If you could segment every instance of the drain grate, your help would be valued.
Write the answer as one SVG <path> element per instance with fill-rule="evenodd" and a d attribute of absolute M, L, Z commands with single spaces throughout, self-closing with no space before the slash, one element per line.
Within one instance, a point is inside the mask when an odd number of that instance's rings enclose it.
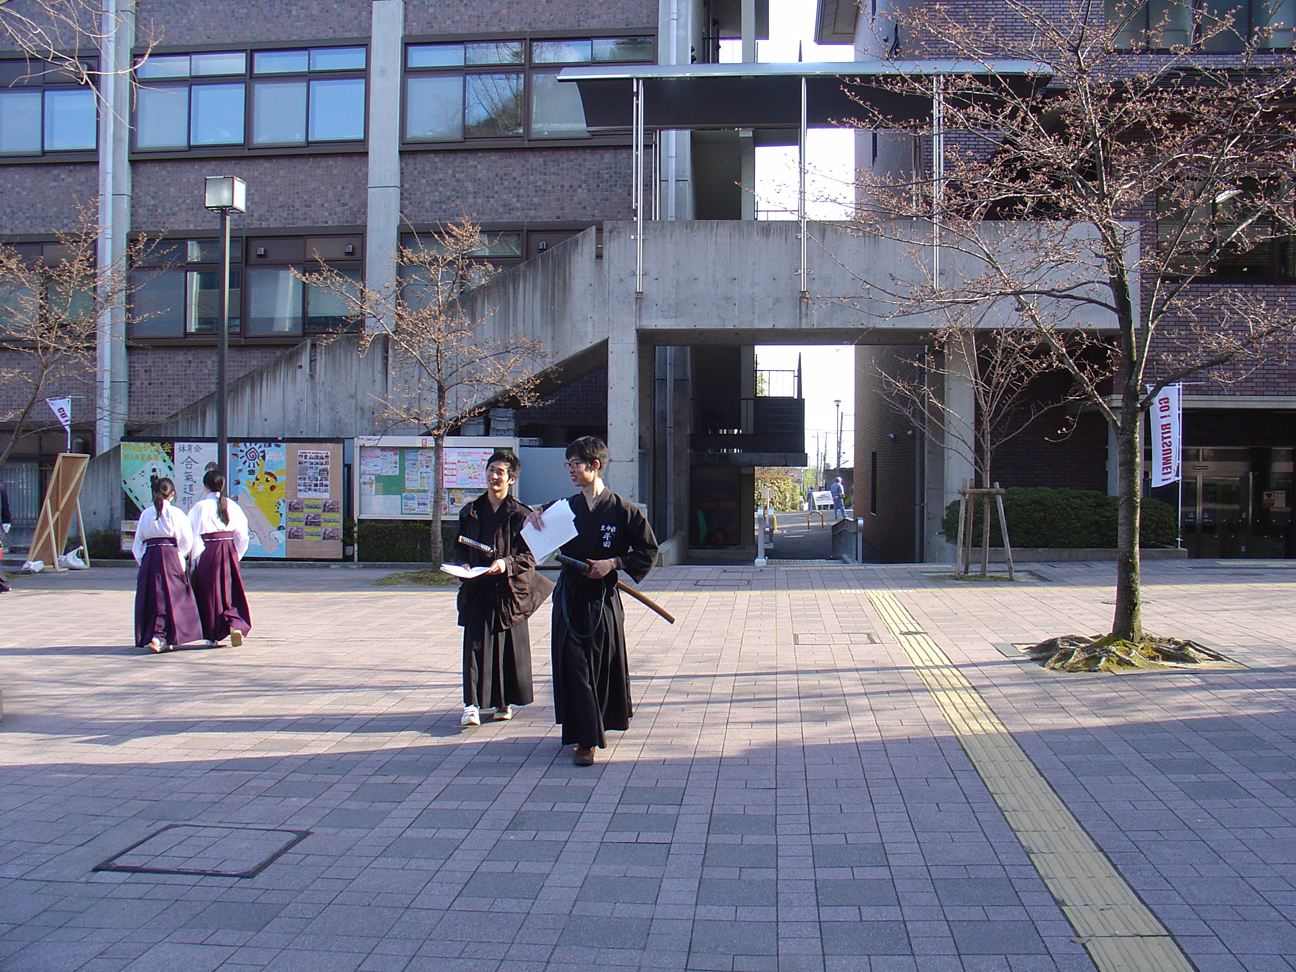
<path fill-rule="evenodd" d="M 794 633 L 793 640 L 795 645 L 828 645 L 840 643 L 857 644 L 876 644 L 877 640 L 872 632 L 862 631 L 849 631 L 851 632 L 828 633 L 821 632 L 799 633 Z"/>
<path fill-rule="evenodd" d="M 310 831 L 184 824 L 170 824 L 94 867 L 93 871 L 114 871 L 140 873 L 249 878 L 254 877 L 280 856 L 310 835 Z"/>

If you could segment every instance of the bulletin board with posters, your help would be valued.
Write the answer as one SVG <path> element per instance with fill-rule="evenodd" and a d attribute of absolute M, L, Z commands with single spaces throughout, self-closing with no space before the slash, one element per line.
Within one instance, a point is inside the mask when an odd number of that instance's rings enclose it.
<path fill-rule="evenodd" d="M 355 509 L 359 519 L 431 519 L 435 464 L 433 437 L 387 437 L 357 437 L 355 441 Z M 445 439 L 443 484 L 445 489 L 442 513 L 450 516 L 485 491 L 485 465 L 493 451 L 504 451 L 517 454 L 518 440 L 514 437 L 484 436 L 452 436 Z"/>
<path fill-rule="evenodd" d="M 295 441 L 231 440 L 229 444 L 227 495 L 248 516 L 250 539 L 247 558 L 341 560 L 344 487 L 342 442 L 338 440 L 301 440 Z M 151 503 L 151 484 L 153 476 L 172 478 L 177 490 L 176 505 L 187 512 L 204 494 L 202 475 L 216 464 L 217 443 L 205 440 L 165 440 L 157 441 L 122 441 L 121 463 L 126 518 L 122 525 L 123 545 L 133 533 L 138 512 Z"/>

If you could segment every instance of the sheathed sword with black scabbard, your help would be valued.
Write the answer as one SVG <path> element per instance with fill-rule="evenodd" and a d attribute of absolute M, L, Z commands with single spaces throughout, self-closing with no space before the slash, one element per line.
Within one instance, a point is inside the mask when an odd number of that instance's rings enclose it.
<path fill-rule="evenodd" d="M 618 580 L 615 587 L 637 600 L 672 624 L 675 623 L 675 618 L 666 610 L 646 596 Z M 589 562 L 567 556 L 557 552 L 554 557 L 562 565 L 578 571 L 583 574 L 588 574 L 591 566 Z"/>

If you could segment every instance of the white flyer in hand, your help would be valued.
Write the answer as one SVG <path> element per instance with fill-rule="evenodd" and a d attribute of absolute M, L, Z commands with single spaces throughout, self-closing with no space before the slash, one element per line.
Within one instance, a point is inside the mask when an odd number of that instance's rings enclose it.
<path fill-rule="evenodd" d="M 481 576 L 487 573 L 490 568 L 486 566 L 470 567 L 462 565 L 450 563 L 442 563 L 440 568 L 441 572 L 460 578 L 469 579 Z"/>
<path fill-rule="evenodd" d="M 560 500 L 543 511 L 543 529 L 537 529 L 528 522 L 521 530 L 522 536 L 538 562 L 546 560 L 565 543 L 577 536 L 577 529 L 574 522 L 574 513 L 569 502 Z"/>

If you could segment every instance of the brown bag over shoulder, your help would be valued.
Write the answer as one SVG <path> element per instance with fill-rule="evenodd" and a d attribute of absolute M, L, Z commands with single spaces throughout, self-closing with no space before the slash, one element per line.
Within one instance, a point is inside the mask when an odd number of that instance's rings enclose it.
<path fill-rule="evenodd" d="M 529 617 L 539 609 L 555 588 L 555 584 L 532 566 L 523 571 L 508 577 L 509 595 L 503 598 L 500 607 L 500 618 L 502 626 L 506 628 L 514 626 L 522 620 Z"/>

